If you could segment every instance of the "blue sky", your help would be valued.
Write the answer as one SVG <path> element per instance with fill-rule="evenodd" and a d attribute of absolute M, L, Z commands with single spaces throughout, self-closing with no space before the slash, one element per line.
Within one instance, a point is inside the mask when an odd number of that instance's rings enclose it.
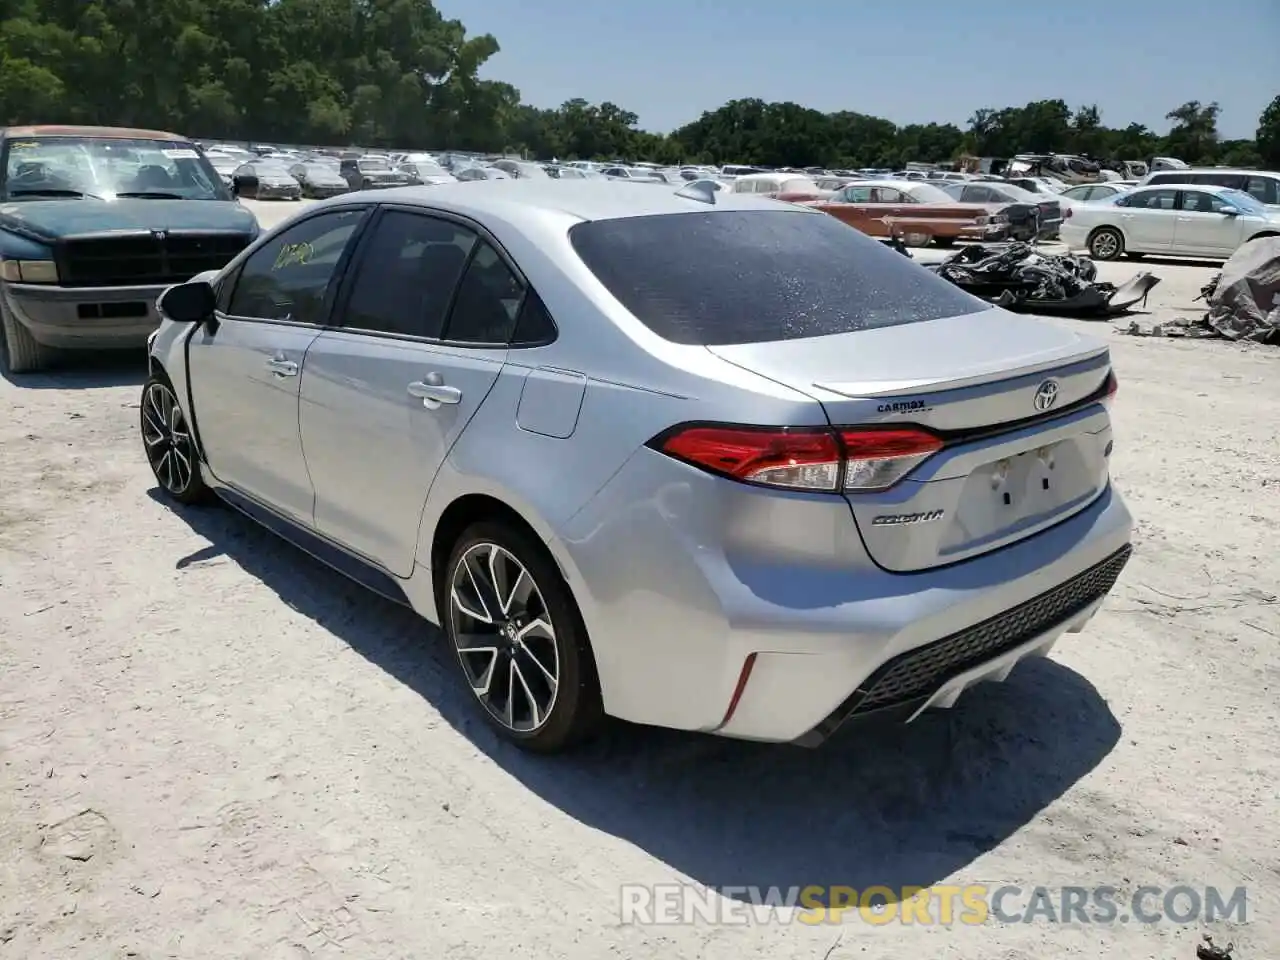
<path fill-rule="evenodd" d="M 937 121 L 964 124 L 975 109 L 1060 97 L 1073 106 L 1097 102 L 1108 126 L 1140 122 L 1163 134 L 1169 128 L 1164 114 L 1189 99 L 1221 103 L 1220 132 L 1227 138 L 1252 137 L 1261 111 L 1280 90 L 1280 0 L 910 0 L 719 0 L 642 0 L 555 2 L 520 0 L 435 0 L 443 15 L 461 20 L 470 33 L 493 33 L 503 48 L 484 69 L 484 76 L 513 83 L 534 106 L 553 107 L 573 97 L 613 102 L 638 114 L 641 127 L 664 133 L 735 97 L 789 100 L 824 111 L 850 109 L 904 123 Z"/>

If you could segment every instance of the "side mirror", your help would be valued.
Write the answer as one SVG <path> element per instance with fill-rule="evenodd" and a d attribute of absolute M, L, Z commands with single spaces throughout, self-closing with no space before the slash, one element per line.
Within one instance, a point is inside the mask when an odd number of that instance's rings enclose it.
<path fill-rule="evenodd" d="M 1240 213 L 1239 209 L 1233 206 L 1225 206 L 1220 208 L 1219 209 L 1219 213 L 1227 217 L 1234 217 L 1239 215 Z"/>
<path fill-rule="evenodd" d="M 202 281 L 194 281 L 171 287 L 159 297 L 158 306 L 164 315 L 178 323 L 201 323 L 212 317 L 216 307 L 216 294 L 209 282 Z"/>

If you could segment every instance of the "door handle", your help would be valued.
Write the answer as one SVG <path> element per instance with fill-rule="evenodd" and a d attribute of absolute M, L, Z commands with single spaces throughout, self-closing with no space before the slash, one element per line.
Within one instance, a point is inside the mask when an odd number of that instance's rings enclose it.
<path fill-rule="evenodd" d="M 279 377 L 292 377 L 298 374 L 299 368 L 297 363 L 283 358 L 281 355 L 267 360 L 266 367 Z"/>
<path fill-rule="evenodd" d="M 462 394 L 458 388 L 444 385 L 439 374 L 428 374 L 424 380 L 410 383 L 407 388 L 410 395 L 423 401 L 423 405 L 429 409 L 435 409 L 444 404 L 459 404 Z"/>

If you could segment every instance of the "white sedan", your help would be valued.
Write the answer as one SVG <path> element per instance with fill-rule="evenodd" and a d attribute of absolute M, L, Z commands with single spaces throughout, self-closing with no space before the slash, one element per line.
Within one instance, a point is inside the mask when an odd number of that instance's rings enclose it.
<path fill-rule="evenodd" d="M 1227 259 L 1246 241 L 1267 236 L 1280 236 L 1280 214 L 1270 211 L 1249 194 L 1218 186 L 1179 184 L 1135 189 L 1107 200 L 1076 205 L 1061 227 L 1061 239 L 1072 249 L 1085 249 L 1094 260 L 1115 260 L 1122 256 L 1137 259 L 1147 254 Z"/>

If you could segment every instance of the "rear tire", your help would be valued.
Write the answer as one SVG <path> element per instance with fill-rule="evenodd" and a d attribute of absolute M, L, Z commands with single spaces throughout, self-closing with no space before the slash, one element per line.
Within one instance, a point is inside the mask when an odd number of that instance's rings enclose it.
<path fill-rule="evenodd" d="M 933 239 L 932 235 L 926 232 L 913 232 L 905 232 L 902 237 L 905 246 L 913 248 L 923 248 L 928 246 Z"/>
<path fill-rule="evenodd" d="M 2 301 L 0 301 L 0 352 L 0 360 L 3 364 L 4 371 L 11 374 L 19 374 L 37 372 L 44 369 L 50 365 L 55 353 L 53 349 L 38 342 L 26 327 L 16 319 Z"/>
<path fill-rule="evenodd" d="M 604 716 L 597 672 L 587 633 L 571 592 L 545 548 L 521 531 L 502 521 L 484 520 L 469 526 L 452 547 L 439 590 L 440 620 L 456 655 L 462 676 L 493 728 L 504 738 L 523 749 L 540 753 L 558 753 L 588 739 L 599 730 Z"/>
<path fill-rule="evenodd" d="M 143 387 L 140 405 L 140 430 L 145 454 L 154 476 L 167 497 L 185 505 L 192 505 L 212 500 L 212 493 L 203 481 L 194 438 L 173 386 L 164 374 L 157 372 L 149 377 Z"/>
<path fill-rule="evenodd" d="M 1124 252 L 1124 240 L 1122 234 L 1116 229 L 1112 227 L 1100 227 L 1092 232 L 1088 239 L 1088 247 L 1091 259 L 1105 261 L 1113 261 L 1119 258 Z"/>

